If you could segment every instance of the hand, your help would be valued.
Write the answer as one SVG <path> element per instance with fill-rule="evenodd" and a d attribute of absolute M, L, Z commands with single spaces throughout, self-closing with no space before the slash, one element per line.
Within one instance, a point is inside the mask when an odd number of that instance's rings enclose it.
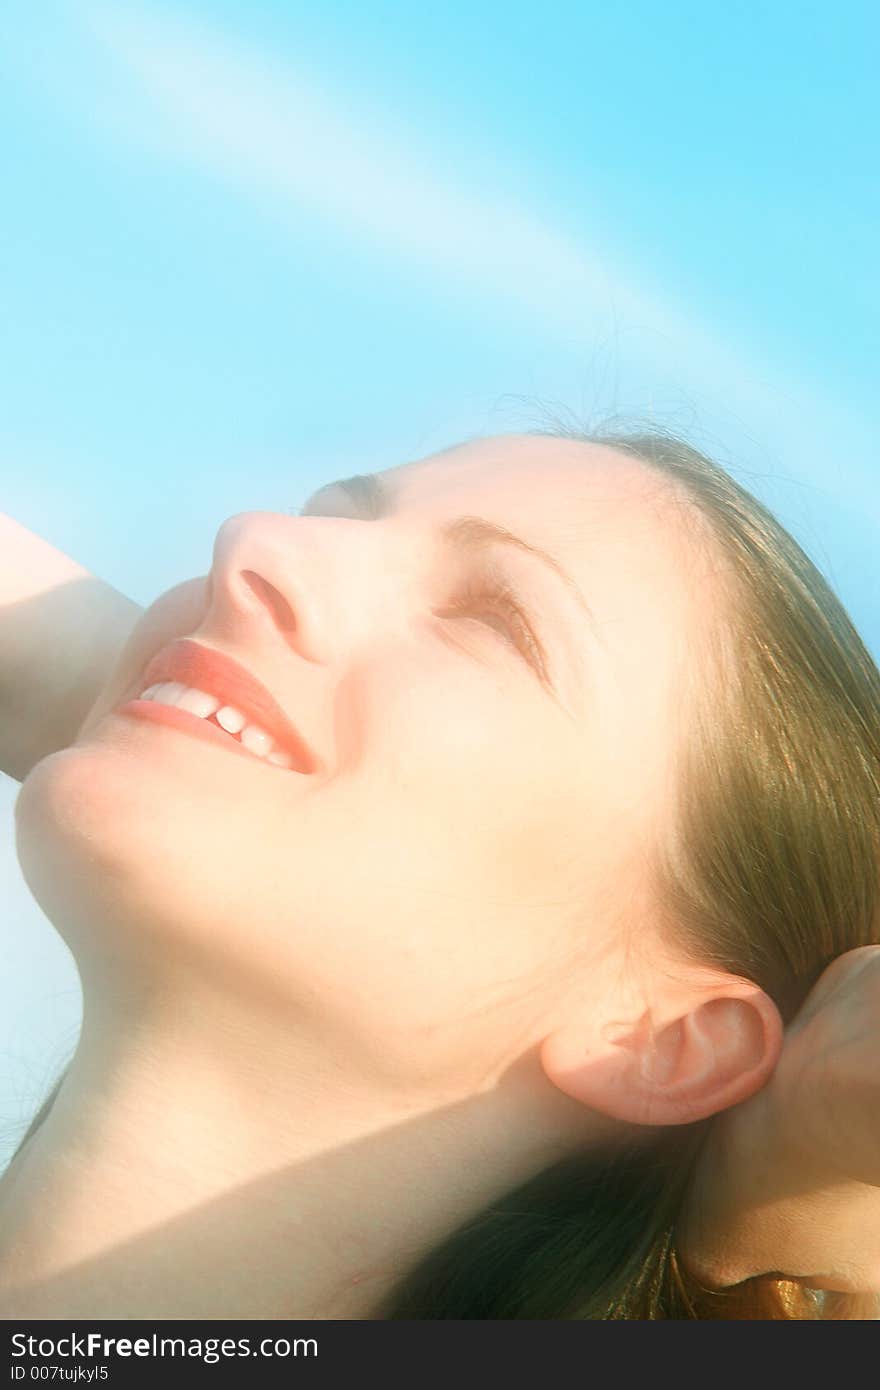
<path fill-rule="evenodd" d="M 763 1090 L 715 1118 L 686 1206 L 677 1247 L 686 1268 L 711 1287 L 722 1287 L 759 1274 L 777 1273 L 818 1288 L 849 1292 L 880 1291 L 880 946 L 866 946 L 842 954 L 826 968 L 787 1031 L 778 1066 Z"/>

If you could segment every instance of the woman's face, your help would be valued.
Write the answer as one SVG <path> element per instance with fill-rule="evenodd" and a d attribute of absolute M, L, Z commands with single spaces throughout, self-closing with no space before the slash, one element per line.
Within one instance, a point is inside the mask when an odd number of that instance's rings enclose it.
<path fill-rule="evenodd" d="M 340 486 L 321 487 L 298 518 L 264 511 L 235 515 L 218 532 L 210 572 L 169 590 L 144 613 L 74 744 L 38 763 L 24 783 L 16 806 L 21 864 L 37 899 L 67 937 L 87 981 L 119 969 L 163 990 L 214 988 L 275 1011 L 368 1078 L 404 1088 L 473 1086 L 495 1075 L 547 1032 L 573 995 L 600 1009 L 602 984 L 622 949 L 618 918 L 635 911 L 641 853 L 669 798 L 681 679 L 692 621 L 682 534 L 658 476 L 632 458 L 573 441 L 510 434 L 475 442 L 378 474 L 389 501 L 388 515 L 371 516 Z M 267 686 L 320 762 L 319 771 L 300 775 L 117 710 L 147 685 L 141 674 L 159 649 L 181 636 L 230 655 Z M 572 581 L 514 543 L 453 547 L 443 530 L 461 516 L 480 517 L 545 551 Z M 494 593 L 501 582 L 509 589 L 521 618 Z M 529 649 L 529 631 L 544 653 L 546 669 Z"/>

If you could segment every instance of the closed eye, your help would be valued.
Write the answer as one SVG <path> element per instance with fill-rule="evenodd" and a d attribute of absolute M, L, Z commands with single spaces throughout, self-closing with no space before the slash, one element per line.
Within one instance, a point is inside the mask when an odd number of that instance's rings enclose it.
<path fill-rule="evenodd" d="M 494 614 L 501 619 L 510 645 L 514 646 L 540 674 L 544 673 L 544 655 L 543 650 L 513 593 L 503 581 L 494 581 L 490 584 L 479 587 L 469 584 L 443 613 L 457 615 L 479 612 Z"/>

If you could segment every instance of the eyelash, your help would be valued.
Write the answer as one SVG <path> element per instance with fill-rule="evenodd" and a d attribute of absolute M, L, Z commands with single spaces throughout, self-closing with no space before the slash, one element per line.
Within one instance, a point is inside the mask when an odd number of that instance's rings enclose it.
<path fill-rule="evenodd" d="M 515 637 L 514 645 L 540 673 L 543 668 L 543 653 L 522 610 L 513 593 L 503 581 L 496 581 L 490 584 L 475 585 L 469 582 L 456 599 L 445 611 L 457 614 L 472 611 L 481 605 L 492 608 L 504 618 L 509 633 Z"/>

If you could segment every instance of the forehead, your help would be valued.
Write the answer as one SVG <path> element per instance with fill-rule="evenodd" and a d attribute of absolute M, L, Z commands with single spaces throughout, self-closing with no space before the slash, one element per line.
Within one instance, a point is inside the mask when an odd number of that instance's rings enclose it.
<path fill-rule="evenodd" d="M 552 529 L 561 539 L 581 532 L 583 527 L 616 517 L 621 525 L 639 526 L 670 496 L 667 480 L 640 460 L 606 447 L 580 441 L 510 434 L 465 443 L 384 471 L 383 477 L 392 485 L 401 507 L 443 510 L 448 505 L 479 505 L 501 524 L 518 513 L 534 516 L 534 525 Z"/>

